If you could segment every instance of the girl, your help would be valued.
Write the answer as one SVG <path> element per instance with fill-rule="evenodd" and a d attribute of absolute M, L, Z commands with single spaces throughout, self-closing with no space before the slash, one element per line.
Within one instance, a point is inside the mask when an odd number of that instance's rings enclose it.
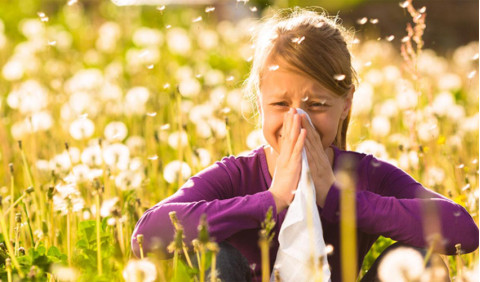
<path fill-rule="evenodd" d="M 160 202 L 146 212 L 137 224 L 132 237 L 132 249 L 138 254 L 137 234 L 144 234 L 143 248 L 148 252 L 156 247 L 164 248 L 173 238 L 174 229 L 167 214 L 175 210 L 184 228 L 187 243 L 197 236 L 197 226 L 201 215 L 206 214 L 211 236 L 218 242 L 229 242 L 221 245 L 232 257 L 238 250 L 254 268 L 255 276 L 260 274 L 260 252 L 258 246 L 258 231 L 268 209 L 273 206 L 273 215 L 276 221 L 275 236 L 270 249 L 271 266 L 278 249 L 277 236 L 300 177 L 302 148 L 306 148 L 309 165 L 316 191 L 316 201 L 321 218 L 325 242 L 335 249 L 328 259 L 332 281 L 340 281 L 339 202 L 339 190 L 334 173 L 347 169 L 356 186 L 357 243 L 357 265 L 361 266 L 364 257 L 380 234 L 412 247 L 427 248 L 424 211 L 434 206 L 440 222 L 439 231 L 443 239 L 437 245 L 436 251 L 455 255 L 455 244 L 460 243 L 464 252 L 473 252 L 478 246 L 478 228 L 465 209 L 446 198 L 425 188 L 400 169 L 372 156 L 345 150 L 346 136 L 355 88 L 355 75 L 342 28 L 325 16 L 311 11 L 297 10 L 287 16 L 277 15 L 265 22 L 256 37 L 256 49 L 251 72 L 246 84 L 248 92 L 255 96 L 264 136 L 268 144 L 255 149 L 245 156 L 227 157 L 194 176 L 172 196 Z M 296 108 L 300 108 L 307 112 L 314 126 L 309 125 L 306 116 L 297 113 Z M 219 276 L 225 280 L 236 279 Z M 220 276 L 226 273 L 220 268 Z"/>

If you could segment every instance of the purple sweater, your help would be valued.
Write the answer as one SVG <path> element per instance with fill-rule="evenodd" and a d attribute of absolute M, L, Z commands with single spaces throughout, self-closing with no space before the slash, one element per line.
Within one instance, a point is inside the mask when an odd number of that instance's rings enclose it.
<path fill-rule="evenodd" d="M 238 249 L 248 260 L 250 264 L 256 264 L 255 273 L 259 277 L 261 264 L 260 251 L 258 245 L 258 231 L 269 207 L 273 207 L 273 214 L 277 223 L 274 230 L 275 236 L 270 251 L 270 265 L 273 266 L 278 248 L 278 234 L 287 210 L 277 213 L 272 195 L 268 190 L 272 181 L 268 168 L 264 150 L 261 146 L 245 156 L 233 156 L 227 157 L 194 176 L 180 189 L 173 195 L 165 199 L 146 211 L 137 224 L 132 236 L 132 248 L 137 257 L 139 253 L 136 234 L 144 234 L 144 251 L 152 250 L 156 245 L 164 249 L 173 240 L 174 230 L 167 213 L 174 210 L 184 228 L 185 241 L 189 243 L 197 236 L 197 227 L 201 215 L 206 213 L 210 234 L 218 242 L 226 240 Z M 455 254 L 455 244 L 460 243 L 464 252 L 472 252 L 477 248 L 479 236 L 478 228 L 472 218 L 463 207 L 440 195 L 425 188 L 402 170 L 386 162 L 381 161 L 370 155 L 341 150 L 334 147 L 333 171 L 338 171 L 344 159 L 353 165 L 352 173 L 356 180 L 357 226 L 357 258 L 359 268 L 366 254 L 379 235 L 417 247 L 428 247 L 424 234 L 425 226 L 436 227 L 429 224 L 438 220 L 437 228 L 442 231 L 443 245 L 438 251 L 450 255 Z M 319 207 L 325 242 L 334 246 L 334 252 L 328 258 L 332 273 L 332 281 L 341 281 L 340 269 L 339 191 L 335 184 L 329 190 L 324 208 Z M 432 211 L 436 218 L 423 219 L 427 211 Z"/>

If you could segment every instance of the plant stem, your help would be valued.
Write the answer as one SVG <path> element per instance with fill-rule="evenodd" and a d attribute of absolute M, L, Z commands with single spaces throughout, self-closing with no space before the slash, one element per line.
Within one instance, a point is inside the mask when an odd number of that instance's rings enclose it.
<path fill-rule="evenodd" d="M 31 220 L 29 216 L 29 212 L 28 211 L 25 203 L 23 201 L 22 203 L 23 209 L 25 213 L 27 221 L 27 225 L 29 230 L 31 241 L 32 247 L 35 246 L 34 237 L 31 225 Z"/>
<path fill-rule="evenodd" d="M 71 239 L 70 241 L 71 233 L 71 209 L 69 206 L 67 213 L 67 250 L 68 264 L 70 268 L 72 266 L 72 262 L 71 245 Z"/>
<path fill-rule="evenodd" d="M 342 260 L 341 264 L 342 274 L 342 279 L 345 281 L 356 281 L 357 265 L 356 258 L 357 260 L 356 231 L 356 218 L 355 211 L 356 211 L 354 183 L 351 178 L 351 176 L 347 171 L 339 172 L 339 177 L 341 180 L 342 185 L 340 203 L 340 211 L 341 217 L 340 221 L 341 243 L 341 254 Z"/>
<path fill-rule="evenodd" d="M 102 267 L 101 250 L 101 239 L 100 234 L 101 236 L 100 230 L 101 226 L 100 215 L 100 193 L 98 189 L 96 194 L 95 194 L 96 214 L 96 232 L 97 252 L 97 266 L 98 274 L 102 276 L 103 271 Z"/>
<path fill-rule="evenodd" d="M 10 238 L 8 232 L 4 216 L 0 216 L 0 224 L 1 230 L 4 235 L 4 238 L 7 249 L 14 266 L 18 269 L 19 274 L 21 278 L 25 278 L 22 270 L 16 258 L 13 247 L 11 244 Z M 4 214 L 1 211 L 1 205 L 0 207 L 0 213 Z"/>

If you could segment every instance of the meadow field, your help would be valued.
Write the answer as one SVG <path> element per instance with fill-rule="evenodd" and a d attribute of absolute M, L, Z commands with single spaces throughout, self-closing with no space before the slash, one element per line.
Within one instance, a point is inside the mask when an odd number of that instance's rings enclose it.
<path fill-rule="evenodd" d="M 4 3 L 0 16 L 0 278 L 4 281 L 32 280 L 43 281 L 204 281 L 203 270 L 190 266 L 183 256 L 183 244 L 180 236 L 169 248 L 174 258 L 165 261 L 145 253 L 143 260 L 132 255 L 130 241 L 135 224 L 145 210 L 172 194 L 190 177 L 225 156 L 239 155 L 264 143 L 258 123 L 255 104 L 247 100 L 242 88 L 250 67 L 252 52 L 250 37 L 260 14 L 259 9 L 247 1 L 232 2 L 247 13 L 244 18 L 236 21 L 219 20 L 214 6 L 117 6 L 108 1 L 71 1 L 39 3 L 30 0 Z M 465 207 L 478 224 L 479 216 L 479 119 L 478 42 L 472 42 L 440 55 L 422 46 L 423 19 L 429 12 L 406 1 L 398 6 L 398 13 L 405 13 L 412 28 L 411 33 L 368 35 L 358 30 L 350 45 L 359 79 L 347 141 L 348 149 L 369 153 L 395 164 L 426 186 Z M 450 277 L 456 281 L 478 281 L 478 249 L 473 253 L 444 257 L 450 268 Z M 199 237 L 196 250 L 209 265 L 214 262 L 215 244 Z M 365 258 L 364 271 L 392 240 L 381 237 Z M 359 18 L 357 24 L 373 28 L 381 23 L 372 18 Z"/>

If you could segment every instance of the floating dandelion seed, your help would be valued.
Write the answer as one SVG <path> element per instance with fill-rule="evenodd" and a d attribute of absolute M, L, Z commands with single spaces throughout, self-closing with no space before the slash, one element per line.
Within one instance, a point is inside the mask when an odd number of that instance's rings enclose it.
<path fill-rule="evenodd" d="M 250 11 L 253 12 L 257 12 L 257 8 L 254 6 L 250 8 Z"/>
<path fill-rule="evenodd" d="M 460 189 L 463 191 L 465 191 L 471 187 L 471 185 L 470 184 L 466 184 L 465 186 Z"/>
<path fill-rule="evenodd" d="M 406 37 L 403 37 L 401 41 L 403 42 L 401 43 L 405 43 L 409 41 L 410 39 L 410 37 L 408 36 L 404 36 Z"/>
<path fill-rule="evenodd" d="M 48 45 L 51 46 L 52 46 L 56 45 L 56 41 L 48 41 Z"/>
<path fill-rule="evenodd" d="M 464 163 L 460 164 L 456 167 L 459 169 L 460 169 L 464 168 L 464 164 L 462 164 Z"/>
<path fill-rule="evenodd" d="M 468 74 L 468 78 L 471 79 L 475 76 L 476 72 L 477 71 L 472 71 Z"/>
<path fill-rule="evenodd" d="M 301 101 L 305 102 L 308 101 L 309 97 L 308 96 L 304 96 L 306 97 L 301 98 Z"/>
<path fill-rule="evenodd" d="M 375 24 L 376 24 L 380 21 L 379 20 L 375 18 L 371 18 L 373 19 L 370 19 L 370 23 Z"/>
<path fill-rule="evenodd" d="M 202 76 L 202 74 L 198 74 L 194 76 L 197 78 L 201 78 Z"/>
<path fill-rule="evenodd" d="M 325 249 L 325 253 L 328 255 L 333 253 L 334 249 L 334 248 L 331 244 L 327 244 L 329 245 L 326 245 Z"/>
<path fill-rule="evenodd" d="M 230 76 L 226 78 L 226 81 L 233 81 L 234 80 L 234 76 Z"/>
<path fill-rule="evenodd" d="M 145 114 L 150 117 L 154 117 L 158 114 L 156 112 L 152 112 L 151 113 L 147 113 Z"/>
<path fill-rule="evenodd" d="M 156 8 L 158 11 L 164 11 L 166 7 L 167 6 L 163 5 Z"/>
<path fill-rule="evenodd" d="M 231 112 L 231 109 L 228 107 L 226 107 L 220 110 L 222 111 L 219 111 L 223 114 L 227 114 Z"/>
<path fill-rule="evenodd" d="M 334 79 L 338 81 L 342 81 L 347 77 L 343 74 L 336 74 L 335 76 L 334 74 Z"/>
<path fill-rule="evenodd" d="M 352 42 L 352 44 L 359 44 L 360 42 L 361 41 L 357 38 L 354 38 Z"/>
<path fill-rule="evenodd" d="M 372 63 L 373 62 L 369 61 L 365 63 L 364 66 L 368 66 L 367 67 L 372 65 Z"/>
<path fill-rule="evenodd" d="M 251 270 L 254 271 L 256 267 L 256 264 L 254 263 L 249 265 Z"/>
<path fill-rule="evenodd" d="M 171 84 L 167 83 L 163 85 L 163 88 L 166 89 L 170 87 L 170 85 Z"/>
<path fill-rule="evenodd" d="M 400 7 L 405 8 L 407 8 L 409 6 L 409 2 L 407 1 L 403 1 L 405 2 L 401 2 L 399 3 Z"/>
<path fill-rule="evenodd" d="M 170 129 L 170 124 L 165 124 L 161 126 L 160 129 L 162 130 L 166 130 Z"/>
<path fill-rule="evenodd" d="M 141 52 L 138 56 L 139 58 L 143 58 L 147 56 L 148 54 L 149 56 L 149 51 L 147 50 L 145 50 Z"/>
<path fill-rule="evenodd" d="M 470 162 L 473 164 L 477 164 L 478 163 L 478 159 L 475 159 Z"/>
<path fill-rule="evenodd" d="M 474 54 L 474 56 L 472 58 L 472 60 L 478 60 L 479 58 L 479 53 L 478 53 Z"/>
<path fill-rule="evenodd" d="M 243 2 L 244 5 L 248 2 L 250 1 L 248 0 L 237 0 L 237 2 Z"/>
<path fill-rule="evenodd" d="M 391 35 L 387 37 L 386 40 L 391 42 L 395 37 L 394 35 Z"/>
<path fill-rule="evenodd" d="M 321 23 L 317 23 L 315 26 L 316 28 L 320 28 L 324 26 L 324 22 L 319 22 Z"/>
<path fill-rule="evenodd" d="M 279 65 L 272 65 L 268 67 L 269 71 L 275 71 L 279 69 Z"/>
<path fill-rule="evenodd" d="M 150 65 L 149 66 L 148 64 L 147 69 L 153 69 L 154 67 L 154 65 L 152 64 Z"/>
<path fill-rule="evenodd" d="M 202 17 L 200 16 L 192 20 L 193 24 L 194 23 L 202 21 Z"/>
<path fill-rule="evenodd" d="M 251 62 L 253 60 L 253 56 L 251 56 L 246 59 L 247 62 Z"/>
<path fill-rule="evenodd" d="M 363 18 L 357 20 L 357 23 L 361 25 L 363 25 L 367 23 L 368 19 L 367 17 L 363 17 Z"/>
<path fill-rule="evenodd" d="M 293 44 L 294 43 L 300 44 L 305 40 L 305 36 L 301 36 L 303 37 L 299 37 L 292 39 Z"/>
<path fill-rule="evenodd" d="M 72 6 L 74 4 L 78 2 L 78 0 L 69 0 L 67 4 L 68 6 Z"/>
<path fill-rule="evenodd" d="M 426 7 L 424 6 L 417 11 L 422 14 L 426 12 Z"/>
<path fill-rule="evenodd" d="M 215 7 L 206 7 L 205 10 L 206 13 L 209 13 L 214 11 L 215 9 Z"/>
<path fill-rule="evenodd" d="M 158 156 L 156 155 L 152 155 L 154 156 L 149 156 L 148 159 L 154 161 L 152 160 L 157 160 L 158 158 Z"/>
<path fill-rule="evenodd" d="M 166 25 L 166 29 L 170 29 L 172 26 L 170 25 Z"/>

